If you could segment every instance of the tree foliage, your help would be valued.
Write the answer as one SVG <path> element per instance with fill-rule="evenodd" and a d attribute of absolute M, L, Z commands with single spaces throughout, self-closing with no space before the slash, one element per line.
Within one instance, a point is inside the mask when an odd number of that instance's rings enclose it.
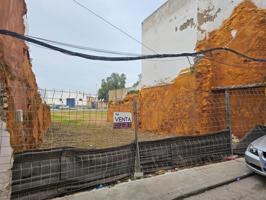
<path fill-rule="evenodd" d="M 101 99 L 105 99 L 103 100 L 108 101 L 108 92 L 109 90 L 125 88 L 126 80 L 126 75 L 122 73 L 121 75 L 117 73 L 112 73 L 111 76 L 107 77 L 106 79 L 102 79 L 101 86 L 101 87 L 98 91 L 98 98 Z"/>
<path fill-rule="evenodd" d="M 139 81 L 138 81 L 134 83 L 132 87 L 137 87 L 139 85 Z"/>

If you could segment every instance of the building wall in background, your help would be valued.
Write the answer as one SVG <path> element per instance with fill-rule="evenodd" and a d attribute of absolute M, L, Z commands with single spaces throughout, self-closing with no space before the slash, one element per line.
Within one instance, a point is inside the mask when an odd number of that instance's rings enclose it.
<path fill-rule="evenodd" d="M 207 37 L 210 32 L 217 29 L 222 25 L 223 21 L 231 15 L 235 7 L 239 5 L 244 0 L 221 0 L 217 1 L 211 0 L 169 0 L 157 10 L 142 23 L 142 42 L 147 46 L 154 50 L 155 52 L 142 46 L 142 53 L 145 54 L 164 53 L 170 53 L 191 52 L 195 51 L 195 49 L 197 42 Z M 148 87 L 168 83 L 172 81 L 179 73 L 182 70 L 189 67 L 193 63 L 193 59 L 190 59 L 190 63 L 186 58 L 179 58 L 175 59 L 171 58 L 172 59 L 158 60 L 146 60 L 142 61 L 142 72 L 141 87 Z M 251 0 L 259 8 L 266 8 L 266 0 Z"/>
<path fill-rule="evenodd" d="M 138 86 L 136 87 L 131 87 L 119 89 L 109 90 L 108 93 L 108 98 L 109 102 L 117 102 L 121 101 L 126 97 L 128 93 L 132 91 L 132 92 L 135 91 L 139 90 Z"/>
<path fill-rule="evenodd" d="M 215 52 L 205 56 L 195 64 L 193 72 L 187 73 L 183 73 L 173 80 L 172 84 L 142 88 L 135 98 L 138 100 L 138 105 L 139 109 L 138 114 L 139 130 L 145 132 L 150 132 L 169 135 L 173 134 L 180 135 L 185 135 L 204 134 L 225 128 L 225 98 L 224 94 L 217 94 L 212 92 L 214 88 L 228 87 L 255 84 L 264 84 L 266 79 L 266 71 L 265 64 L 261 62 L 256 62 L 225 52 Z M 201 50 L 213 47 L 223 46 L 245 52 L 249 55 L 256 58 L 266 58 L 265 46 L 266 36 L 266 9 L 262 9 L 256 4 L 250 1 L 244 1 L 234 8 L 232 13 L 221 25 L 218 29 L 209 32 L 208 37 L 197 41 L 196 49 Z M 265 90 L 255 90 L 247 90 L 237 93 L 232 93 L 231 99 L 232 103 L 230 108 L 232 111 L 233 127 L 233 132 L 234 136 L 241 138 L 256 125 L 265 125 L 265 119 L 261 116 L 265 116 Z M 108 110 L 109 120 L 113 112 L 119 110 L 130 111 L 132 107 L 132 97 L 127 96 L 124 101 L 116 104 L 110 104 Z M 211 14 L 205 13 L 201 20 L 212 20 Z M 163 75 L 162 71 L 167 70 L 163 61 L 158 75 Z M 155 69 L 149 69 L 146 75 L 154 76 Z M 202 34 L 208 28 L 201 26 Z M 212 10 L 207 7 L 206 10 Z M 148 82 L 153 79 L 147 79 Z M 216 9 L 215 13 L 219 13 Z"/>
<path fill-rule="evenodd" d="M 126 96 L 128 92 L 126 88 L 122 88 L 124 89 L 120 89 L 110 90 L 108 92 L 108 100 L 114 102 L 123 100 L 125 96 Z"/>
<path fill-rule="evenodd" d="M 164 53 L 183 52 L 189 52 L 193 51 L 197 40 L 195 21 L 197 17 L 197 5 L 194 0 L 169 0 L 142 23 L 142 42 L 147 46 L 154 50 L 154 52 L 142 46 L 142 53 L 145 54 Z M 142 60 L 142 72 L 141 87 L 147 87 L 161 84 L 168 83 L 175 78 L 180 70 L 189 67 L 189 64 L 186 58 L 171 59 L 159 60 Z"/>

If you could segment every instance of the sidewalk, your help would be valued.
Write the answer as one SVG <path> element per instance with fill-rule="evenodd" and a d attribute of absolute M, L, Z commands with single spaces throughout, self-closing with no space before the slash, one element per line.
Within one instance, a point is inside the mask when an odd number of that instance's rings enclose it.
<path fill-rule="evenodd" d="M 223 162 L 189 169 L 186 169 L 157 176 L 118 184 L 113 187 L 108 188 L 108 187 L 96 190 L 78 193 L 73 195 L 57 198 L 57 200 L 85 200 L 89 199 L 98 200 L 150 200 L 154 199 L 161 200 L 169 200 L 186 196 L 187 194 L 206 189 L 215 185 L 218 185 L 243 176 L 249 175 L 251 172 L 246 168 L 244 159 L 240 158 L 232 161 Z"/>

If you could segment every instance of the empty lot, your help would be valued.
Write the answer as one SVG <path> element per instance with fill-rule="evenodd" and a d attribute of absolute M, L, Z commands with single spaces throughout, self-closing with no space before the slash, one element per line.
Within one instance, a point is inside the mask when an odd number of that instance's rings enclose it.
<path fill-rule="evenodd" d="M 42 142 L 39 148 L 69 147 L 88 148 L 104 148 L 118 146 L 128 144 L 134 141 L 135 135 L 133 129 L 113 129 L 112 123 L 107 122 L 107 111 L 101 110 L 58 110 L 52 112 L 51 116 L 52 122 L 48 132 L 43 137 Z M 140 141 L 161 139 L 166 137 L 165 135 L 161 135 L 145 132 L 147 133 L 139 133 L 139 139 Z"/>

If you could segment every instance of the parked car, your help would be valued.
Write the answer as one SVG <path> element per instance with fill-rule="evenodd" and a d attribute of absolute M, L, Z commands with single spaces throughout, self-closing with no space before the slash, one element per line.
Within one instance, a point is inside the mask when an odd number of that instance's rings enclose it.
<path fill-rule="evenodd" d="M 252 142 L 248 147 L 245 153 L 245 158 L 247 165 L 250 169 L 256 173 L 266 176 L 266 136 L 263 136 Z"/>

